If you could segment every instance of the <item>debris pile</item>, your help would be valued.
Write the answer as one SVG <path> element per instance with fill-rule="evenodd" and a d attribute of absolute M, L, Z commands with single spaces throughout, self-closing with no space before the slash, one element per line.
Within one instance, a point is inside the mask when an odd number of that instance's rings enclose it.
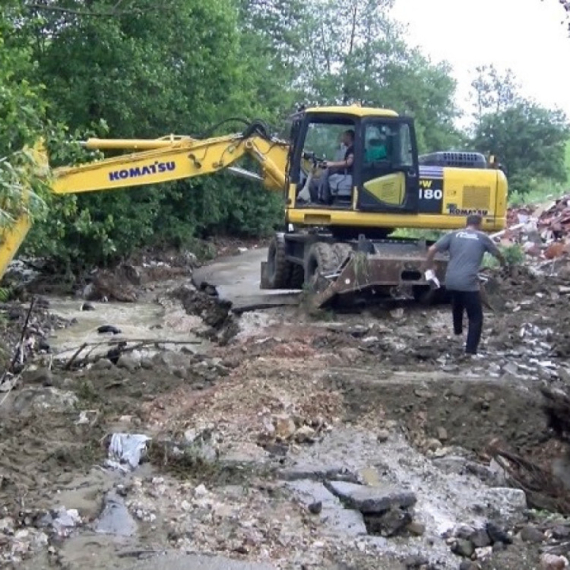
<path fill-rule="evenodd" d="M 537 205 L 511 208 L 507 216 L 507 229 L 493 236 L 504 246 L 520 245 L 528 257 L 543 260 L 551 260 L 566 257 L 570 251 L 570 193 L 556 200 Z"/>

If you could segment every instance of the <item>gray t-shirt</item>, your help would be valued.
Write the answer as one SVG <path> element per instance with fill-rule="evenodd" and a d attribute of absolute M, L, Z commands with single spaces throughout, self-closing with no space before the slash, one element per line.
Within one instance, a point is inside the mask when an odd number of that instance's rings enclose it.
<path fill-rule="evenodd" d="M 478 277 L 478 273 L 485 251 L 495 255 L 498 250 L 493 241 L 485 233 L 467 228 L 447 234 L 436 243 L 436 247 L 439 252 L 449 251 L 450 259 L 445 278 L 445 285 L 447 290 L 468 291 L 478 291 L 480 287 Z"/>

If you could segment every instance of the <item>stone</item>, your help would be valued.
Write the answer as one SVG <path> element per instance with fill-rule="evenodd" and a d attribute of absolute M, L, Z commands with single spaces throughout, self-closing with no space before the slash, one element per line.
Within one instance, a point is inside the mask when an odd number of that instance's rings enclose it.
<path fill-rule="evenodd" d="M 417 521 L 413 521 L 406 526 L 406 530 L 412 534 L 417 536 L 421 536 L 425 533 L 426 529 L 426 527 L 424 524 Z"/>
<path fill-rule="evenodd" d="M 133 536 L 137 531 L 137 524 L 125 505 L 123 499 L 117 493 L 111 492 L 106 496 L 103 510 L 95 525 L 94 531 L 100 534 L 109 534 L 115 536 Z"/>
<path fill-rule="evenodd" d="M 112 368 L 114 366 L 112 362 L 107 358 L 101 358 L 94 362 L 92 366 L 92 370 L 108 370 Z"/>
<path fill-rule="evenodd" d="M 385 485 L 372 487 L 339 481 L 327 481 L 325 484 L 327 488 L 350 508 L 358 510 L 363 513 L 381 513 L 395 507 L 407 508 L 412 506 L 416 503 L 417 499 L 413 492 L 400 489 L 396 487 Z"/>
<path fill-rule="evenodd" d="M 378 431 L 377 438 L 378 442 L 383 443 L 389 440 L 390 434 L 390 432 L 386 429 L 382 429 Z"/>
<path fill-rule="evenodd" d="M 459 570 L 479 570 L 479 569 L 478 565 L 471 561 L 467 560 L 466 560 L 460 563 Z"/>
<path fill-rule="evenodd" d="M 489 521 L 486 526 L 486 530 L 491 540 L 492 544 L 499 542 L 503 543 L 505 545 L 512 544 L 513 541 L 511 536 L 504 530 L 495 523 Z"/>
<path fill-rule="evenodd" d="M 565 539 L 569 537 L 570 537 L 570 528 L 569 526 L 561 525 L 557 525 L 551 529 L 552 535 L 554 539 Z"/>
<path fill-rule="evenodd" d="M 406 568 L 411 570 L 416 569 L 429 564 L 428 558 L 420 554 L 410 555 L 404 560 L 404 564 Z"/>
<path fill-rule="evenodd" d="M 144 369 L 148 370 L 153 368 L 153 362 L 151 358 L 146 356 L 141 358 L 141 367 Z"/>
<path fill-rule="evenodd" d="M 134 350 L 131 352 L 125 353 L 120 356 L 117 365 L 119 368 L 123 368 L 128 370 L 131 372 L 135 371 L 136 369 L 140 367 L 142 358 L 140 352 Z"/>
<path fill-rule="evenodd" d="M 13 406 L 14 411 L 23 414 L 33 413 L 40 411 L 66 412 L 74 409 L 78 402 L 78 398 L 73 392 L 65 391 L 52 387 L 44 387 L 40 388 L 30 388 L 21 390 L 14 399 Z"/>
<path fill-rule="evenodd" d="M 293 481 L 307 479 L 320 481 L 325 479 L 358 483 L 359 479 L 358 475 L 349 470 L 344 467 L 332 467 L 320 465 L 306 464 L 302 463 L 300 464 L 285 468 L 277 472 L 279 479 L 286 481 Z"/>
<path fill-rule="evenodd" d="M 290 416 L 283 415 L 281 416 L 275 416 L 274 421 L 275 435 L 280 438 L 286 440 L 290 438 L 295 434 L 296 428 L 295 424 L 293 420 Z"/>
<path fill-rule="evenodd" d="M 429 451 L 435 452 L 443 447 L 443 444 L 438 439 L 432 438 L 426 442 L 426 449 Z"/>
<path fill-rule="evenodd" d="M 294 438 L 297 443 L 301 443 L 310 442 L 313 438 L 315 434 L 315 430 L 308 425 L 304 425 L 294 433 Z"/>
<path fill-rule="evenodd" d="M 26 379 L 25 378 L 25 383 L 36 384 L 40 384 L 44 386 L 53 386 L 53 375 L 49 368 L 45 367 L 41 367 L 36 370 L 30 373 Z"/>
<path fill-rule="evenodd" d="M 292 492 L 295 498 L 307 508 L 312 504 L 319 502 L 323 505 L 319 516 L 324 528 L 324 531 L 335 536 L 350 536 L 354 537 L 367 535 L 367 529 L 362 514 L 357 511 L 345 509 L 339 499 L 333 494 L 320 482 L 308 480 L 299 480 L 285 483 L 286 488 Z"/>
<path fill-rule="evenodd" d="M 470 558 L 473 554 L 475 550 L 473 544 L 469 540 L 463 539 L 459 539 L 454 542 L 451 549 L 453 553 L 466 558 Z"/>
<path fill-rule="evenodd" d="M 159 555 L 143 561 L 134 562 L 129 566 L 125 566 L 125 570 L 277 570 L 276 566 L 266 563 L 261 563 L 235 560 L 221 556 L 214 556 L 190 554 L 178 554 L 173 553 L 165 555 Z"/>
<path fill-rule="evenodd" d="M 520 534 L 521 538 L 524 542 L 539 543 L 543 542 L 544 538 L 544 533 L 534 526 L 530 525 L 523 527 Z"/>
<path fill-rule="evenodd" d="M 437 439 L 438 439 L 442 442 L 447 441 L 448 439 L 448 435 L 447 430 L 443 427 L 439 427 L 437 430 Z"/>
<path fill-rule="evenodd" d="M 568 567 L 569 563 L 567 558 L 563 556 L 559 556 L 554 554 L 545 553 L 540 556 L 540 570 L 563 570 Z"/>
<path fill-rule="evenodd" d="M 408 511 L 398 508 L 393 508 L 382 514 L 368 514 L 364 516 L 365 523 L 369 534 L 378 535 L 385 537 L 392 537 L 402 533 L 409 525 L 412 521 L 411 516 Z"/>
<path fill-rule="evenodd" d="M 493 547 L 491 546 L 485 546 L 487 547 L 483 547 L 477 548 L 475 550 L 475 555 L 477 560 L 484 560 L 492 556 L 493 552 Z"/>
<path fill-rule="evenodd" d="M 473 544 L 475 548 L 479 548 L 486 547 L 491 545 L 491 540 L 486 530 L 484 529 L 476 529 L 470 534 L 468 538 Z"/>
<path fill-rule="evenodd" d="M 322 510 L 322 501 L 315 501 L 308 506 L 308 509 L 311 514 L 320 514 Z"/>
<path fill-rule="evenodd" d="M 517 516 L 527 509 L 527 501 L 525 491 L 518 489 L 503 487 L 495 487 L 487 490 L 485 494 L 489 505 L 492 505 L 494 509 L 499 511 L 502 517 L 506 519 L 513 516 Z"/>

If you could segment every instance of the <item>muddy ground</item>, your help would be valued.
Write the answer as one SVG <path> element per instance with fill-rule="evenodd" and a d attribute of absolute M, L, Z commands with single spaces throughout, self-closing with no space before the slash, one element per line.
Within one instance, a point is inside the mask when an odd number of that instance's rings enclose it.
<path fill-rule="evenodd" d="M 136 265 L 136 278 L 122 275 L 136 298 L 129 303 L 91 301 L 91 310 L 71 312 L 63 308 L 84 302 L 79 296 L 62 305 L 54 295 L 36 303 L 25 332 L 25 362 L 4 378 L 0 402 L 0 561 L 7 568 L 138 569 L 162 565 L 166 568 L 397 570 L 401 568 L 536 569 L 547 552 L 568 556 L 570 531 L 564 485 L 569 483 L 565 447 L 548 427 L 540 386 L 567 386 L 569 379 L 570 292 L 561 278 L 536 276 L 525 270 L 501 282 L 504 304 L 497 312 L 486 311 L 484 356 L 472 362 L 461 359 L 462 343 L 452 337 L 448 306 L 424 307 L 402 302 L 349 312 L 322 311 L 309 314 L 302 305 L 235 314 L 209 290 L 196 291 L 190 282 L 194 263 L 187 255 L 186 262 Z M 140 464 L 133 466 L 108 461 L 112 434 L 140 434 L 148 437 Z M 26 303 L 4 306 L 5 362 L 10 362 L 28 313 Z M 81 320 L 97 316 L 121 318 L 119 334 L 87 331 Z M 130 330 L 127 325 L 154 304 L 161 312 L 152 322 L 139 319 Z"/>

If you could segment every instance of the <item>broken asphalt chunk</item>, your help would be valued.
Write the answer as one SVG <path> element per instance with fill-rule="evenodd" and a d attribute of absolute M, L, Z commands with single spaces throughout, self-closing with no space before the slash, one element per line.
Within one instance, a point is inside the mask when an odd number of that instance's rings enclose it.
<path fill-rule="evenodd" d="M 404 490 L 391 486 L 368 486 L 338 481 L 326 481 L 325 486 L 344 503 L 350 508 L 369 514 L 377 513 L 381 513 L 393 508 L 405 508 L 413 506 L 417 500 L 416 496 L 413 492 Z"/>

